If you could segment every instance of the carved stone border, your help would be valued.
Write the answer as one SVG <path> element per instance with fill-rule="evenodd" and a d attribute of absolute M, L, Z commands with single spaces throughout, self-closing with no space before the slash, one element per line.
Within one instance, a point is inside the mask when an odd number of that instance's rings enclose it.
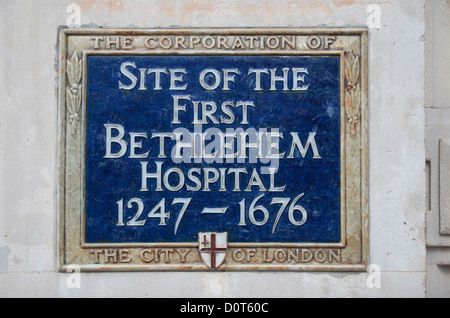
<path fill-rule="evenodd" d="M 100 50 L 116 54 L 179 54 L 199 54 L 222 55 L 245 54 L 286 55 L 341 54 L 341 83 L 342 87 L 341 108 L 342 185 L 341 204 L 343 208 L 343 244 L 329 248 L 325 246 L 281 244 L 230 244 L 225 261 L 219 270 L 266 270 L 311 271 L 364 271 L 368 263 L 369 247 L 367 108 L 368 104 L 368 34 L 366 29 L 341 28 L 331 29 L 166 29 L 149 30 L 137 29 L 61 29 L 59 40 L 59 147 L 58 226 L 58 267 L 62 272 L 71 264 L 79 265 L 83 271 L 103 271 L 206 270 L 210 270 L 202 261 L 197 247 L 190 244 L 129 245 L 113 244 L 97 247 L 83 245 L 83 234 L 84 206 L 85 110 L 86 101 L 83 76 L 87 70 L 85 58 L 89 52 Z M 243 42 L 244 36 L 264 38 L 265 48 L 257 48 Z M 283 35 L 295 37 L 295 48 L 285 43 L 284 49 L 274 38 Z M 200 44 L 192 48 L 182 42 L 183 37 L 199 38 Z M 234 39 L 228 42 L 228 47 L 212 46 L 213 38 Z M 163 38 L 159 47 L 153 48 Z"/>
<path fill-rule="evenodd" d="M 79 114 L 81 103 L 81 85 L 80 85 L 82 73 L 82 67 L 83 61 L 79 59 L 79 55 L 77 51 L 75 51 L 70 59 L 67 59 L 67 82 L 68 80 L 66 91 L 66 101 L 67 109 L 69 113 L 69 123 L 71 127 L 71 132 L 73 136 L 76 136 L 77 130 L 77 126 L 79 122 Z"/>

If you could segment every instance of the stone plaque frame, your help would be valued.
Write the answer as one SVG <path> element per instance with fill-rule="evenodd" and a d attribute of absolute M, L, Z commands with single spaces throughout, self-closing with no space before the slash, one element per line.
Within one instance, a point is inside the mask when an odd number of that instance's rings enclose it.
<path fill-rule="evenodd" d="M 336 55 L 340 57 L 341 98 L 341 242 L 328 244 L 300 243 L 228 243 L 222 262 L 216 270 L 319 271 L 364 271 L 368 264 L 369 239 L 368 182 L 368 135 L 367 131 L 368 97 L 368 30 L 358 28 L 304 29 L 283 29 L 61 29 L 59 36 L 59 111 L 58 262 L 60 271 L 66 271 L 69 265 L 79 265 L 82 271 L 153 271 L 157 270 L 192 271 L 204 271 L 212 269 L 200 256 L 199 243 L 121 243 L 89 244 L 85 242 L 85 220 L 86 92 L 87 56 L 96 54 L 111 55 L 267 55 L 279 56 L 302 55 Z M 196 41 L 186 42 L 187 37 Z M 288 42 L 283 42 L 283 37 L 287 37 Z"/>

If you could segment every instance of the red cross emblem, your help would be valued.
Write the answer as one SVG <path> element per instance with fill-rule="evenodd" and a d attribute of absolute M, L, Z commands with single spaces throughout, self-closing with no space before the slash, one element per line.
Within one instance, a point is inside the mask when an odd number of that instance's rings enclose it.
<path fill-rule="evenodd" d="M 212 269 L 216 269 L 222 264 L 225 259 L 227 248 L 227 233 L 199 233 L 199 248 L 200 254 L 204 262 Z"/>

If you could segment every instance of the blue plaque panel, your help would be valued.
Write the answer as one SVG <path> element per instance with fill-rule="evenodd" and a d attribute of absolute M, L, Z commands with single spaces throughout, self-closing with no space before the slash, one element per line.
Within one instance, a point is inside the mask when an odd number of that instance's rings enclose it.
<path fill-rule="evenodd" d="M 341 55 L 194 55 L 103 55 L 98 53 L 87 55 L 86 99 L 85 224 L 85 242 L 89 244 L 108 243 L 196 243 L 200 232 L 227 232 L 229 243 L 340 243 L 342 237 L 341 188 Z M 224 150 L 233 158 L 223 158 Z"/>
<path fill-rule="evenodd" d="M 368 84 L 368 46 L 367 29 L 252 29 L 177 29 L 163 30 L 61 29 L 59 43 L 59 112 L 58 261 L 61 271 L 66 271 L 72 263 L 87 271 L 196 270 L 366 270 L 368 259 L 368 144 L 367 140 Z"/>

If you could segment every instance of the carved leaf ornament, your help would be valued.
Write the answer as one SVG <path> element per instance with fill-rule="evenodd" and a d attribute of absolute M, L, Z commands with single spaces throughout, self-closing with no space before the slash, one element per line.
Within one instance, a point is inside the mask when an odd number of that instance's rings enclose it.
<path fill-rule="evenodd" d="M 81 104 L 81 86 L 80 86 L 82 70 L 82 60 L 79 59 L 77 52 L 74 52 L 71 58 L 67 60 L 67 74 L 68 84 L 66 88 L 66 102 L 67 108 L 69 112 L 69 122 L 71 127 L 71 131 L 72 135 L 76 135 L 77 124 L 79 121 L 79 112 Z"/>
<path fill-rule="evenodd" d="M 353 51 L 351 51 L 346 53 L 345 60 L 345 76 L 347 84 L 345 91 L 345 106 L 346 112 L 350 126 L 351 130 L 351 136 L 356 136 L 356 127 L 359 121 L 359 115 L 361 103 L 361 87 L 358 82 L 360 79 L 360 61 L 359 56 L 354 55 Z"/>

